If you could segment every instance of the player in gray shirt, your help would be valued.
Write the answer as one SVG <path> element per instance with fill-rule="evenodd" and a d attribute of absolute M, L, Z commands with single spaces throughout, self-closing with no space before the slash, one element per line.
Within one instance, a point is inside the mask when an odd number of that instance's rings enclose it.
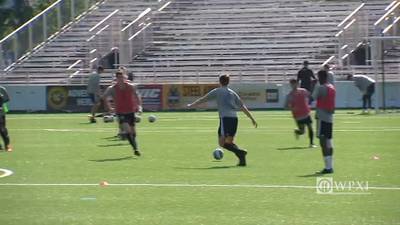
<path fill-rule="evenodd" d="M 230 80 L 229 75 L 221 75 L 219 78 L 220 87 L 212 90 L 204 96 L 198 99 L 192 103 L 187 105 L 188 108 L 194 107 L 199 104 L 207 101 L 216 100 L 218 110 L 220 119 L 220 123 L 218 131 L 219 141 L 219 145 L 224 148 L 234 153 L 238 157 L 239 161 L 238 166 L 246 166 L 246 159 L 247 151 L 238 147 L 234 142 L 234 138 L 236 134 L 238 122 L 237 113 L 238 110 L 242 110 L 251 120 L 254 126 L 257 127 L 257 123 L 250 112 L 239 97 L 236 92 L 228 88 L 229 80 Z"/>
<path fill-rule="evenodd" d="M 104 68 L 102 66 L 98 66 L 96 70 L 96 71 L 91 74 L 90 74 L 87 86 L 87 92 L 93 104 L 91 110 L 89 117 L 89 121 L 92 123 L 96 123 L 95 114 L 97 110 L 101 104 L 100 97 L 101 93 L 100 86 L 101 73 L 104 72 Z"/>
<path fill-rule="evenodd" d="M 354 81 L 354 85 L 363 93 L 362 99 L 363 103 L 363 111 L 364 113 L 368 112 L 368 108 L 372 108 L 371 99 L 371 98 L 375 91 L 375 80 L 374 80 L 367 76 L 363 75 L 348 75 L 346 80 L 350 80 Z"/>

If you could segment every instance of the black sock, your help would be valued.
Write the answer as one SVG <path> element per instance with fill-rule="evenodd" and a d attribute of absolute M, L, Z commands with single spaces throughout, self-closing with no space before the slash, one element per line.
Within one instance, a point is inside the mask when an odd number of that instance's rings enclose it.
<path fill-rule="evenodd" d="M 239 153 L 244 150 L 239 149 L 237 145 L 235 144 L 231 144 L 225 143 L 223 147 L 228 150 L 236 154 L 236 155 L 241 154 Z"/>
<path fill-rule="evenodd" d="M 9 145 L 10 141 L 8 134 L 8 132 L 7 128 L 3 127 L 0 129 L 0 133 L 4 142 L 5 147 L 7 147 Z"/>
<path fill-rule="evenodd" d="M 314 143 L 313 139 L 314 135 L 313 130 L 311 129 L 309 129 L 308 136 L 309 134 L 310 145 L 313 145 Z"/>
<path fill-rule="evenodd" d="M 135 151 L 139 148 L 137 148 L 136 135 L 132 134 L 131 134 L 127 134 L 127 137 L 129 142 Z"/>

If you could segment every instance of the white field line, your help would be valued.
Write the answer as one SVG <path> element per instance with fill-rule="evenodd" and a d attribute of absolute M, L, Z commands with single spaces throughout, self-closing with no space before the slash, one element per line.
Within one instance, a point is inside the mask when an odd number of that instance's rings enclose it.
<path fill-rule="evenodd" d="M 189 130 L 192 132 L 213 132 L 217 128 L 199 128 L 193 129 L 193 127 L 160 127 L 154 128 L 138 127 L 139 132 L 146 132 L 159 133 L 168 132 L 166 133 L 175 132 L 185 132 L 185 133 Z M 59 132 L 106 132 L 115 131 L 117 128 L 94 128 L 90 129 L 68 128 L 59 129 L 51 128 L 43 128 L 39 129 L 31 128 L 9 128 L 9 130 L 14 131 L 36 131 Z M 334 129 L 334 132 L 393 132 L 400 131 L 400 127 L 398 128 L 380 127 L 382 128 L 372 128 L 368 127 L 364 128 L 361 127 L 357 129 Z M 241 128 L 240 131 L 243 132 L 261 132 L 282 133 L 288 133 L 290 130 L 290 128 L 275 129 L 263 128 L 256 128 L 258 129 L 250 128 Z"/>
<path fill-rule="evenodd" d="M 190 187 L 197 188 L 255 188 L 276 189 L 316 189 L 316 186 L 298 185 L 261 185 L 253 184 L 255 185 L 239 184 L 190 184 L 180 183 L 173 184 L 151 183 L 110 183 L 103 186 L 116 186 L 116 187 L 120 186 L 141 187 L 167 187 L 188 188 L 192 188 Z M 3 186 L 15 187 L 20 186 L 27 186 L 31 187 L 36 186 L 59 186 L 63 187 L 74 186 L 101 186 L 100 184 L 88 183 L 84 184 L 74 183 L 0 183 L 0 187 Z M 400 191 L 400 187 L 374 187 L 369 186 L 368 189 L 371 190 L 387 190 Z"/>
<path fill-rule="evenodd" d="M 162 113 L 156 113 L 146 113 L 142 115 L 142 118 L 151 115 L 149 114 L 156 115 L 160 119 L 168 121 L 187 120 L 193 121 L 194 120 L 213 120 L 218 119 L 218 112 L 210 112 L 210 115 L 201 115 L 201 113 L 195 114 L 189 113 L 182 113 L 178 115 L 165 115 Z M 70 120 L 81 120 L 79 119 L 87 120 L 87 116 L 83 115 L 70 115 L 66 116 L 48 115 L 37 115 L 33 114 L 20 116 L 16 114 L 10 114 L 7 119 L 12 120 L 24 120 L 28 119 L 31 120 L 51 120 L 55 119 Z M 381 116 L 379 115 L 369 117 L 359 116 L 359 118 L 357 114 L 335 114 L 335 117 L 339 117 L 343 119 L 347 118 L 352 120 L 356 119 L 359 120 L 363 120 L 367 118 L 370 120 L 374 118 L 381 119 L 389 119 L 398 118 L 400 114 L 393 113 L 395 114 L 386 114 Z M 262 120 L 265 119 L 278 119 L 276 120 L 285 119 L 291 119 L 291 115 L 288 110 L 287 113 L 277 114 L 258 113 L 257 111 L 254 113 L 256 117 Z M 238 113 L 239 118 L 245 118 L 246 116 L 240 113 Z"/>
<path fill-rule="evenodd" d="M 10 170 L 0 168 L 0 171 L 4 173 L 0 175 L 0 178 L 12 175 L 14 173 Z"/>

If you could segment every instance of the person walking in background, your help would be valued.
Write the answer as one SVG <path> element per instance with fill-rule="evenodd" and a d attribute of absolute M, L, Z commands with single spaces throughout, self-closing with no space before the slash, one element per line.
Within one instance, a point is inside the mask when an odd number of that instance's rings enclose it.
<path fill-rule="evenodd" d="M 353 75 L 351 74 L 347 76 L 347 80 L 351 80 L 354 81 L 354 85 L 362 92 L 363 96 L 362 95 L 363 107 L 363 113 L 368 113 L 368 109 L 372 109 L 372 103 L 371 98 L 375 91 L 375 80 L 367 76 L 363 75 Z"/>
<path fill-rule="evenodd" d="M 94 72 L 90 74 L 87 86 L 87 92 L 91 100 L 93 105 L 92 104 L 91 111 L 89 117 L 89 121 L 92 123 L 96 123 L 95 115 L 98 109 L 101 104 L 100 98 L 101 94 L 100 83 L 101 77 L 101 73 L 105 72 L 104 71 L 104 69 L 102 66 L 98 66 L 95 72 Z"/>
<path fill-rule="evenodd" d="M 238 125 L 237 110 L 240 109 L 250 118 L 254 126 L 257 127 L 257 123 L 250 112 L 240 98 L 237 93 L 230 89 L 228 86 L 230 79 L 229 75 L 220 75 L 219 78 L 220 87 L 216 88 L 212 90 L 202 97 L 198 99 L 192 103 L 187 105 L 188 109 L 194 107 L 201 103 L 211 100 L 216 100 L 217 105 L 220 119 L 219 127 L 218 131 L 219 141 L 219 145 L 224 148 L 234 153 L 238 157 L 239 161 L 238 166 L 246 166 L 247 164 L 246 159 L 247 151 L 238 147 L 234 142 L 234 138 L 236 134 Z"/>
<path fill-rule="evenodd" d="M 308 60 L 303 62 L 303 67 L 302 69 L 298 71 L 297 78 L 297 82 L 300 83 L 300 87 L 305 89 L 311 93 L 312 93 L 313 89 L 313 83 L 316 79 L 312 70 L 308 68 L 309 64 Z"/>
<path fill-rule="evenodd" d="M 10 152 L 13 150 L 10 144 L 10 140 L 7 127 L 6 126 L 6 114 L 8 110 L 7 105 L 6 103 L 9 102 L 10 98 L 6 89 L 2 86 L 0 86 L 0 133 L 4 143 L 5 149 L 5 151 Z M 0 144 L 0 149 L 2 149 L 2 147 Z"/>
<path fill-rule="evenodd" d="M 285 103 L 285 107 L 290 109 L 295 120 L 298 128 L 298 129 L 293 130 L 297 140 L 299 137 L 299 135 L 303 135 L 305 132 L 305 126 L 307 126 L 308 131 L 309 143 L 309 147 L 312 148 L 316 147 L 313 140 L 314 138 L 314 134 L 312 126 L 311 111 L 309 104 L 310 93 L 306 89 L 298 87 L 298 83 L 296 79 L 290 79 L 289 83 L 291 87 L 291 91 L 286 97 Z"/>
<path fill-rule="evenodd" d="M 141 153 L 138 148 L 136 137 L 137 135 L 135 123 L 136 123 L 135 114 L 136 112 L 141 113 L 142 111 L 142 101 L 140 96 L 135 85 L 127 81 L 126 76 L 123 71 L 119 70 L 115 73 L 116 79 L 116 83 L 107 89 L 101 98 L 104 102 L 107 109 L 111 115 L 115 110 L 115 112 L 127 138 L 133 149 L 135 155 L 140 157 Z M 108 97 L 112 98 L 114 102 L 114 109 L 111 106 L 110 101 L 108 101 Z"/>
<path fill-rule="evenodd" d="M 318 72 L 318 78 L 320 85 L 316 87 L 316 89 L 312 96 L 317 101 L 316 106 L 316 115 L 318 124 L 317 137 L 319 138 L 325 165 L 324 169 L 317 173 L 324 174 L 333 173 L 333 116 L 335 107 L 336 91 L 333 85 L 327 82 L 327 72 L 323 70 Z"/>

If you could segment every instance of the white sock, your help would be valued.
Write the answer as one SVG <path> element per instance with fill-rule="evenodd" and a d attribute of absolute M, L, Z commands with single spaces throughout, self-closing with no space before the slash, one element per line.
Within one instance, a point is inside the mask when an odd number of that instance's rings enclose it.
<path fill-rule="evenodd" d="M 325 156 L 324 159 L 325 165 L 325 169 L 332 169 L 333 167 L 333 157 L 331 156 Z"/>

